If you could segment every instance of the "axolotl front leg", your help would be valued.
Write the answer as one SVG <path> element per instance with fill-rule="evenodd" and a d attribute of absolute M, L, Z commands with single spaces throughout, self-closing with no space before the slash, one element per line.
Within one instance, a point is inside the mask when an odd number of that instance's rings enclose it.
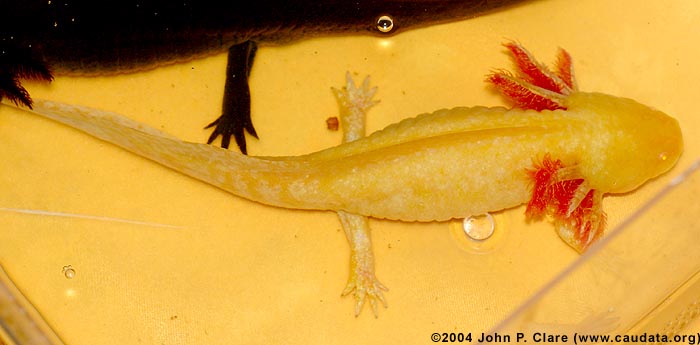
<path fill-rule="evenodd" d="M 377 301 L 381 302 L 386 307 L 387 305 L 382 291 L 387 291 L 386 287 L 379 282 L 375 275 L 374 262 L 374 257 L 370 235 L 370 229 L 367 217 L 341 211 L 337 213 L 351 249 L 350 264 L 350 273 L 347 284 L 341 295 L 347 295 L 354 291 L 355 305 L 355 316 L 359 315 L 366 299 L 369 300 L 373 313 L 377 317 Z M 369 88 L 369 77 L 366 78 L 360 88 L 356 87 L 349 73 L 346 76 L 346 86 L 340 89 L 333 88 L 339 107 L 339 113 L 344 143 L 352 142 L 365 136 L 365 120 L 367 111 L 378 102 L 371 100 L 377 88 Z"/>

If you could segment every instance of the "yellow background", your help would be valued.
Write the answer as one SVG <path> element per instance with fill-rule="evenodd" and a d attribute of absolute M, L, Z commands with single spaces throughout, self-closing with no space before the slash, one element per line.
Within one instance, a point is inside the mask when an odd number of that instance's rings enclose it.
<path fill-rule="evenodd" d="M 0 264 L 61 337 L 69 344 L 388 343 L 428 343 L 431 332 L 481 332 L 496 324 L 578 255 L 561 241 L 548 223 L 524 223 L 523 207 L 496 214 L 499 235 L 488 249 L 478 248 L 455 236 L 454 223 L 419 224 L 372 220 L 378 279 L 391 289 L 386 295 L 389 306 L 375 319 L 367 308 L 355 319 L 352 297 L 339 297 L 348 276 L 348 247 L 335 214 L 278 209 L 242 200 L 64 126 L 4 106 L 0 108 L 0 206 L 99 216 L 170 225 L 174 228 L 85 219 L 31 215 L 0 210 Z M 324 121 L 338 112 L 330 87 L 343 85 L 346 70 L 358 80 L 369 74 L 382 102 L 369 113 L 369 133 L 401 119 L 441 108 L 476 105 L 503 105 L 503 100 L 482 81 L 492 68 L 509 68 L 513 66 L 500 43 L 510 39 L 519 41 L 543 62 L 552 63 L 559 46 L 571 52 L 580 88 L 633 98 L 679 118 L 686 142 L 686 152 L 674 170 L 629 195 L 606 197 L 604 204 L 612 228 L 700 154 L 698 108 L 700 72 L 700 8 L 694 0 L 657 2 L 584 0 L 542 0 L 475 19 L 412 31 L 387 39 L 371 37 L 339 37 L 308 40 L 281 47 L 261 47 L 251 77 L 253 119 L 262 141 L 249 140 L 250 155 L 297 155 L 339 144 L 342 133 L 328 131 Z M 34 97 L 84 105 L 120 113 L 186 140 L 201 142 L 210 134 L 201 128 L 218 115 L 223 91 L 225 54 L 142 73 L 99 78 L 58 77 L 52 85 L 25 83 Z M 75 268 L 76 276 L 68 280 L 61 271 L 66 264 Z M 596 284 L 571 292 L 572 300 Z"/>

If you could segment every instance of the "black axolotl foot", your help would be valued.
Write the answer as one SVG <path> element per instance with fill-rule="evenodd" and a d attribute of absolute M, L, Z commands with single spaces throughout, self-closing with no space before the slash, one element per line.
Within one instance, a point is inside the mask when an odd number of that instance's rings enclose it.
<path fill-rule="evenodd" d="M 218 136 L 222 136 L 221 145 L 224 149 L 229 147 L 232 135 L 242 153 L 247 154 L 245 131 L 257 139 L 257 134 L 251 120 L 250 109 L 250 93 L 248 79 L 257 47 L 253 41 L 248 41 L 229 47 L 227 71 L 222 110 L 222 115 L 204 128 L 215 127 L 207 141 L 210 145 Z"/>
<path fill-rule="evenodd" d="M 30 49 L 7 49 L 0 43 L 0 100 L 5 99 L 9 100 L 17 105 L 23 105 L 29 108 L 32 108 L 32 101 L 27 90 L 21 84 L 20 79 L 41 80 L 49 82 L 53 80 L 53 76 L 45 63 L 33 55 Z"/>

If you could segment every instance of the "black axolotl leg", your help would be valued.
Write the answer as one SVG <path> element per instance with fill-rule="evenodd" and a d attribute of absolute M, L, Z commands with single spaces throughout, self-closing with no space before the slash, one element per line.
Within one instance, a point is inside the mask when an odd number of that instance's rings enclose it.
<path fill-rule="evenodd" d="M 221 116 L 205 128 L 215 127 L 207 142 L 210 145 L 218 136 L 222 137 L 221 145 L 224 149 L 229 147 L 231 136 L 233 136 L 242 153 L 247 155 L 247 149 L 244 132 L 247 132 L 254 137 L 258 137 L 251 120 L 250 109 L 250 93 L 248 79 L 257 47 L 256 42 L 248 41 L 233 46 L 229 48 L 227 68 L 223 103 Z"/>

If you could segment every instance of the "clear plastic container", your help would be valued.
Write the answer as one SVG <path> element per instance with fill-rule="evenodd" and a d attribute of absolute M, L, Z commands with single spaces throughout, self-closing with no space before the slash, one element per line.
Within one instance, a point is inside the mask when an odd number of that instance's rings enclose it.
<path fill-rule="evenodd" d="M 27 301 L 22 310 L 34 309 L 62 341 L 69 344 L 285 344 L 430 343 L 432 335 L 471 334 L 474 343 L 483 333 L 546 332 L 553 334 L 698 334 L 698 279 L 698 173 L 693 174 L 659 200 L 656 196 L 700 157 L 697 83 L 700 71 L 700 8 L 695 0 L 659 2 L 581 0 L 577 1 L 541 0 L 474 19 L 415 30 L 388 39 L 343 36 L 309 40 L 259 50 L 251 76 L 253 120 L 262 140 L 248 139 L 251 155 L 300 155 L 339 144 L 342 134 L 326 129 L 326 119 L 338 113 L 330 87 L 342 86 L 347 70 L 358 80 L 369 74 L 381 103 L 369 111 L 368 132 L 417 114 L 457 106 L 503 106 L 503 99 L 482 81 L 489 71 L 513 66 L 501 43 L 511 38 L 520 42 L 542 62 L 553 62 L 558 46 L 571 53 L 580 89 L 628 97 L 662 110 L 680 120 L 686 149 L 675 169 L 628 194 L 608 196 L 602 201 L 609 221 L 605 244 L 581 256 L 560 240 L 550 223 L 525 221 L 523 206 L 494 214 L 495 234 L 482 242 L 465 238 L 460 221 L 424 224 L 371 220 L 378 279 L 391 290 L 385 294 L 389 306 L 374 319 L 368 307 L 356 319 L 353 298 L 340 296 L 347 278 L 349 250 L 335 213 L 276 209 L 240 199 L 66 127 L 5 106 L 0 106 L 0 264 L 13 284 Z M 114 111 L 188 141 L 203 142 L 210 132 L 201 129 L 220 112 L 226 57 L 220 55 L 143 73 L 93 78 L 59 77 L 50 85 L 25 82 L 33 97 Z M 12 299 L 2 311 L 7 333 L 23 316 L 11 311 Z M 7 343 L 28 338 L 2 336 Z"/>

